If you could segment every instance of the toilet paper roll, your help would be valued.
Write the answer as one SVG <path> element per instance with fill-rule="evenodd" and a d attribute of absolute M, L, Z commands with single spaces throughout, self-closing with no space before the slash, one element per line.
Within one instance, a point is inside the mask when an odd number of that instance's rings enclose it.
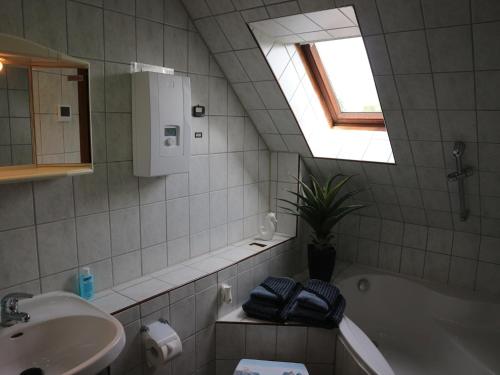
<path fill-rule="evenodd" d="M 144 347 L 146 351 L 146 357 L 149 367 L 159 367 L 179 355 L 182 351 L 182 344 L 180 339 L 176 332 L 164 321 L 159 321 L 152 323 L 143 328 L 143 334 Z"/>
<path fill-rule="evenodd" d="M 178 340 L 171 342 L 167 344 L 160 345 L 150 338 L 145 340 L 146 350 L 146 359 L 150 367 L 159 367 L 181 354 L 182 350 L 182 343 Z"/>

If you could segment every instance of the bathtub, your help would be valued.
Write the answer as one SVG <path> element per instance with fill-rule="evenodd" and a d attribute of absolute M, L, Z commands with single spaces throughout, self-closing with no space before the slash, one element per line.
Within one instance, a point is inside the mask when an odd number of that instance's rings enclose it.
<path fill-rule="evenodd" d="M 384 371 L 391 372 L 377 356 L 376 350 L 368 344 L 363 342 L 363 335 L 356 337 L 356 325 L 365 333 L 379 350 L 396 375 L 475 375 L 500 374 L 500 302 L 496 299 L 481 299 L 474 295 L 455 291 L 428 283 L 394 274 L 390 274 L 356 266 L 351 266 L 336 277 L 336 283 L 347 300 L 346 319 L 341 324 L 341 333 L 345 340 L 367 366 L 372 374 L 385 375 Z M 348 326 L 354 322 L 353 328 Z"/>

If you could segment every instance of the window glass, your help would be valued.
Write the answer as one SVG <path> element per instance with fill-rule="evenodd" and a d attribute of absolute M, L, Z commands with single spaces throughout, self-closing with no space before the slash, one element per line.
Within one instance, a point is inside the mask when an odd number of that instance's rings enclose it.
<path fill-rule="evenodd" d="M 316 42 L 315 44 L 325 70 L 342 112 L 381 112 L 381 109 L 370 66 L 363 41 L 361 37 L 341 39 L 320 42 Z"/>

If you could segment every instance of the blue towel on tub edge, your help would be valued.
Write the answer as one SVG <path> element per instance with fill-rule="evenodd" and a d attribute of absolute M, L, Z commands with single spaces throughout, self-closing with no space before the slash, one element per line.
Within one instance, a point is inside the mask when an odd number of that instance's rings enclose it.
<path fill-rule="evenodd" d="M 325 328 L 337 328 L 342 319 L 346 304 L 344 297 L 339 295 L 333 308 L 326 313 L 304 308 L 300 305 L 298 301 L 294 301 L 286 317 L 288 320 L 293 321 L 307 325 Z"/>
<path fill-rule="evenodd" d="M 327 313 L 330 309 L 329 305 L 321 298 L 315 294 L 306 290 L 302 290 L 297 297 L 297 301 L 300 307 L 307 309 L 324 313 Z"/>
<path fill-rule="evenodd" d="M 287 302 L 291 296 L 295 289 L 297 282 L 291 278 L 283 277 L 274 277 L 270 276 L 265 279 L 259 286 L 269 292 L 269 294 L 259 293 L 253 296 L 251 292 L 251 297 L 268 300 L 275 301 L 282 304 Z"/>
<path fill-rule="evenodd" d="M 243 304 L 242 307 L 246 314 L 251 317 L 259 319 L 268 320 L 275 322 L 284 322 L 289 313 L 289 312 L 296 300 L 296 298 L 302 289 L 302 285 L 299 283 L 295 283 L 294 287 L 289 295 L 287 300 L 283 301 L 283 303 L 273 306 L 268 303 L 262 303 L 262 300 L 258 300 L 252 297 Z"/>
<path fill-rule="evenodd" d="M 263 286 L 259 285 L 252 290 L 250 294 L 250 299 L 260 304 L 268 306 L 273 306 L 275 307 L 280 305 L 281 301 L 276 294 L 271 292 L 265 288 Z"/>
<path fill-rule="evenodd" d="M 247 315 L 254 318 L 276 322 L 282 322 L 283 320 L 281 312 L 283 310 L 279 307 L 274 307 L 257 303 L 251 299 L 249 299 L 241 306 Z"/>
<path fill-rule="evenodd" d="M 316 296 L 318 299 L 308 298 L 304 298 L 299 300 L 300 304 L 305 307 L 320 311 L 327 311 L 333 309 L 334 305 L 335 304 L 340 293 L 339 289 L 336 286 L 324 281 L 315 279 L 311 279 L 306 282 L 304 286 L 304 290 Z M 327 309 L 325 309 L 325 304 L 327 305 Z"/>

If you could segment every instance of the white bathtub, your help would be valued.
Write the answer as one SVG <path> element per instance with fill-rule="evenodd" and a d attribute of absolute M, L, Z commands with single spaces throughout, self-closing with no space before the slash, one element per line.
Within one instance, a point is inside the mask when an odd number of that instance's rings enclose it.
<path fill-rule="evenodd" d="M 401 276 L 383 273 L 356 266 L 352 266 L 338 276 L 336 282 L 347 301 L 346 316 L 358 325 L 377 346 L 396 375 L 475 375 L 500 374 L 500 301 L 494 300 L 480 299 L 470 294 L 459 293 Z M 373 368 L 380 364 L 367 347 L 368 358 L 363 358 L 366 354 L 358 353 L 362 360 L 367 360 L 372 373 L 384 375 L 384 370 Z M 345 341 L 357 343 L 349 328 L 347 319 L 342 334 L 352 336 Z M 368 282 L 368 289 L 362 292 L 357 285 L 364 279 Z M 362 353 L 364 346 L 357 340 Z"/>

